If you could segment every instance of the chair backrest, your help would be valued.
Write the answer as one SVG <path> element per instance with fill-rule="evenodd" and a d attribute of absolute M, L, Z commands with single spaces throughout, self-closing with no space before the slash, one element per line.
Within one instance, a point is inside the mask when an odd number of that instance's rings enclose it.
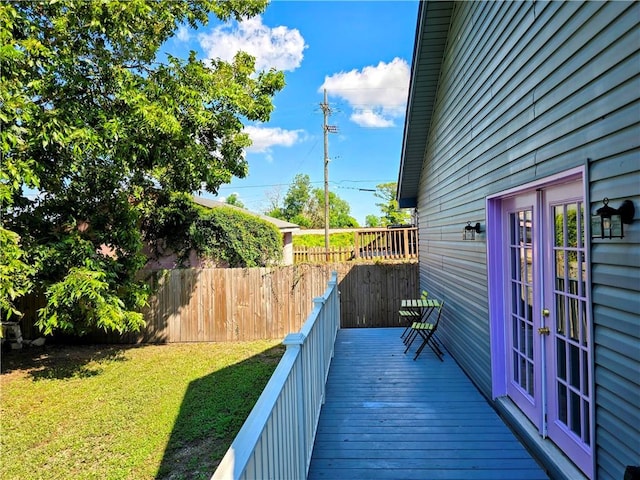
<path fill-rule="evenodd" d="M 444 301 L 441 301 L 439 307 L 438 306 L 437 316 L 435 321 L 433 324 L 433 328 L 431 329 L 432 333 L 437 329 L 441 316 L 442 310 L 444 305 Z"/>

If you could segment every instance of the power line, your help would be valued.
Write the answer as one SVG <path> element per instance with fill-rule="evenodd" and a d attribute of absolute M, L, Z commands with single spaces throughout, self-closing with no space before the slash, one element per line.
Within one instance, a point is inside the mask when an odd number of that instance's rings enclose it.
<path fill-rule="evenodd" d="M 282 186 L 289 186 L 293 183 L 291 182 L 287 183 L 269 184 L 250 185 L 236 186 L 227 185 L 221 186 L 220 185 L 219 190 L 224 189 L 237 189 L 260 188 Z M 340 184 L 345 182 L 354 183 L 390 183 L 396 180 L 383 179 L 379 180 L 356 180 L 344 179 L 342 180 L 330 180 L 329 183 L 332 184 Z M 308 183 L 315 184 L 319 184 L 324 182 L 322 181 L 312 181 Z M 340 188 L 349 188 L 347 187 L 337 187 Z"/>

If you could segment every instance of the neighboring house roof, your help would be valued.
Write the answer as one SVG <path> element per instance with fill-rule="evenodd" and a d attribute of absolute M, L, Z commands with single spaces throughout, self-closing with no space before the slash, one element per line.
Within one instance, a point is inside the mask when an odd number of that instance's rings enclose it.
<path fill-rule="evenodd" d="M 397 199 L 401 208 L 417 207 L 417 197 L 424 154 L 427 143 L 440 75 L 453 7 L 453 2 L 445 1 L 424 1 L 419 4 L 418 17 L 412 65 L 411 80 L 407 108 L 401 160 L 397 191 Z"/>
<path fill-rule="evenodd" d="M 283 220 L 268 216 L 252 212 L 240 207 L 222 202 L 197 196 L 193 196 L 194 202 L 202 206 L 209 208 L 228 207 L 233 208 L 271 223 L 275 225 L 283 233 L 292 232 L 300 229 L 300 226 Z"/>

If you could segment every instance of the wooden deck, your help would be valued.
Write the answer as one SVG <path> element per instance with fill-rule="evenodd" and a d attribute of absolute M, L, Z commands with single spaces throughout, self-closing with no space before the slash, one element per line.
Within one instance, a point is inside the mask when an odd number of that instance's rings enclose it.
<path fill-rule="evenodd" d="M 428 347 L 415 362 L 411 353 L 403 354 L 404 347 L 400 338 L 401 329 L 393 328 L 373 329 L 343 329 L 339 331 L 335 346 L 335 355 L 330 368 L 325 403 L 321 412 L 308 479 L 350 479 L 421 479 L 425 480 L 450 479 L 549 479 L 546 475 L 448 354 L 441 363 Z"/>

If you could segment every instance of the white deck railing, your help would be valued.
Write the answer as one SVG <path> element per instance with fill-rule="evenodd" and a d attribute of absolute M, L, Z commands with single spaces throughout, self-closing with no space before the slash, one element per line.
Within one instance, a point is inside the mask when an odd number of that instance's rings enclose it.
<path fill-rule="evenodd" d="M 337 273 L 333 272 L 323 297 L 314 298 L 314 308 L 298 333 L 288 335 L 283 342 L 287 348 L 267 385 L 214 474 L 211 480 L 262 479 L 306 479 L 321 407 L 324 401 L 326 379 L 333 354 L 336 335 L 340 322 L 340 312 Z"/>

